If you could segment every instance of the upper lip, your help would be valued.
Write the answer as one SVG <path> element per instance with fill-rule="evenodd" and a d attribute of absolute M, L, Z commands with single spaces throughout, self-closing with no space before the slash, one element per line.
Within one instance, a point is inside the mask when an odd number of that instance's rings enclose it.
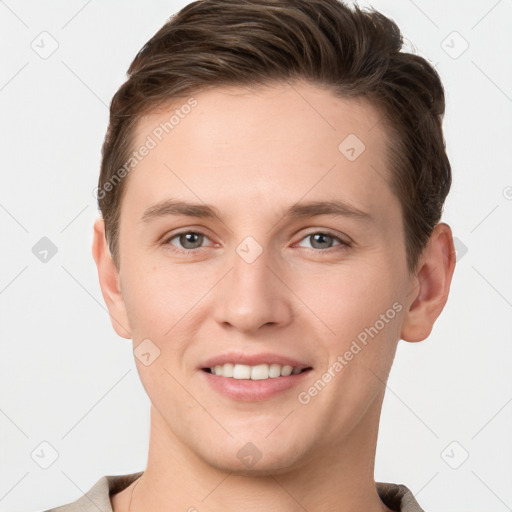
<path fill-rule="evenodd" d="M 290 357 L 282 355 L 270 353 L 262 353 L 254 354 L 230 352 L 212 357 L 204 361 L 200 364 L 200 368 L 211 368 L 217 365 L 223 365 L 228 363 L 235 364 L 243 364 L 251 366 L 262 364 L 274 364 L 287 365 L 301 369 L 309 368 L 312 366 Z"/>

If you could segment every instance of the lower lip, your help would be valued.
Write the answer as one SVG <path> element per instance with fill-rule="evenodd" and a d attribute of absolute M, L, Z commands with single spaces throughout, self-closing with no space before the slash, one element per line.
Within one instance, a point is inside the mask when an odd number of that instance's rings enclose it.
<path fill-rule="evenodd" d="M 209 384 L 217 391 L 231 399 L 245 401 L 260 401 L 269 399 L 284 391 L 288 390 L 304 381 L 312 370 L 310 369 L 298 374 L 265 379 L 263 380 L 237 379 L 216 375 L 200 369 L 200 372 Z"/>

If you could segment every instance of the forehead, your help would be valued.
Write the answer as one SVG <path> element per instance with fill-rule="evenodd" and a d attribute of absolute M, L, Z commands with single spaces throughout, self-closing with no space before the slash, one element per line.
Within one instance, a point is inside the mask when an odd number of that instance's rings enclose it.
<path fill-rule="evenodd" d="M 327 200 L 344 199 L 360 209 L 383 217 L 399 213 L 399 204 L 389 190 L 386 151 L 388 141 L 382 125 L 380 112 L 364 99 L 343 99 L 324 88 L 305 82 L 293 82 L 254 88 L 240 87 L 216 88 L 178 99 L 154 112 L 141 118 L 136 126 L 134 151 L 145 145 L 151 148 L 130 173 L 125 197 L 130 196 L 130 201 L 123 201 L 141 209 L 170 196 L 218 205 L 219 209 L 229 209 L 231 205 L 246 205 L 246 214 L 265 207 L 272 211 L 282 203 L 294 203 L 302 200 Z"/>

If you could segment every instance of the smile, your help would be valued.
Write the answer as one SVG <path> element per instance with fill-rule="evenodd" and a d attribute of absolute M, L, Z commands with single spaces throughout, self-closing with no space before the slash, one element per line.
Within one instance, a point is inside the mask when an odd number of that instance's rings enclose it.
<path fill-rule="evenodd" d="M 227 363 L 222 365 L 216 365 L 210 368 L 203 368 L 203 370 L 209 373 L 220 376 L 225 377 L 242 380 L 264 380 L 273 378 L 284 377 L 301 373 L 310 369 L 310 367 L 306 368 L 293 367 L 289 365 L 273 364 L 260 364 L 252 366 L 243 364 L 234 363 Z"/>

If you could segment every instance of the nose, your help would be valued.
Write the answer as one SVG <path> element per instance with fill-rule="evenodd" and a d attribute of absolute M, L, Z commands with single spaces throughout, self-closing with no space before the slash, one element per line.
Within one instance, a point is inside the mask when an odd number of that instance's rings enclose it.
<path fill-rule="evenodd" d="M 285 284 L 286 280 L 280 267 L 279 262 L 268 250 L 263 250 L 259 256 L 253 261 L 243 252 L 235 252 L 231 261 L 232 268 L 216 288 L 215 305 L 215 318 L 217 322 L 225 327 L 229 326 L 242 332 L 255 334 L 262 326 L 272 325 L 276 328 L 283 327 L 290 323 L 292 318 L 292 303 L 293 293 Z"/>

